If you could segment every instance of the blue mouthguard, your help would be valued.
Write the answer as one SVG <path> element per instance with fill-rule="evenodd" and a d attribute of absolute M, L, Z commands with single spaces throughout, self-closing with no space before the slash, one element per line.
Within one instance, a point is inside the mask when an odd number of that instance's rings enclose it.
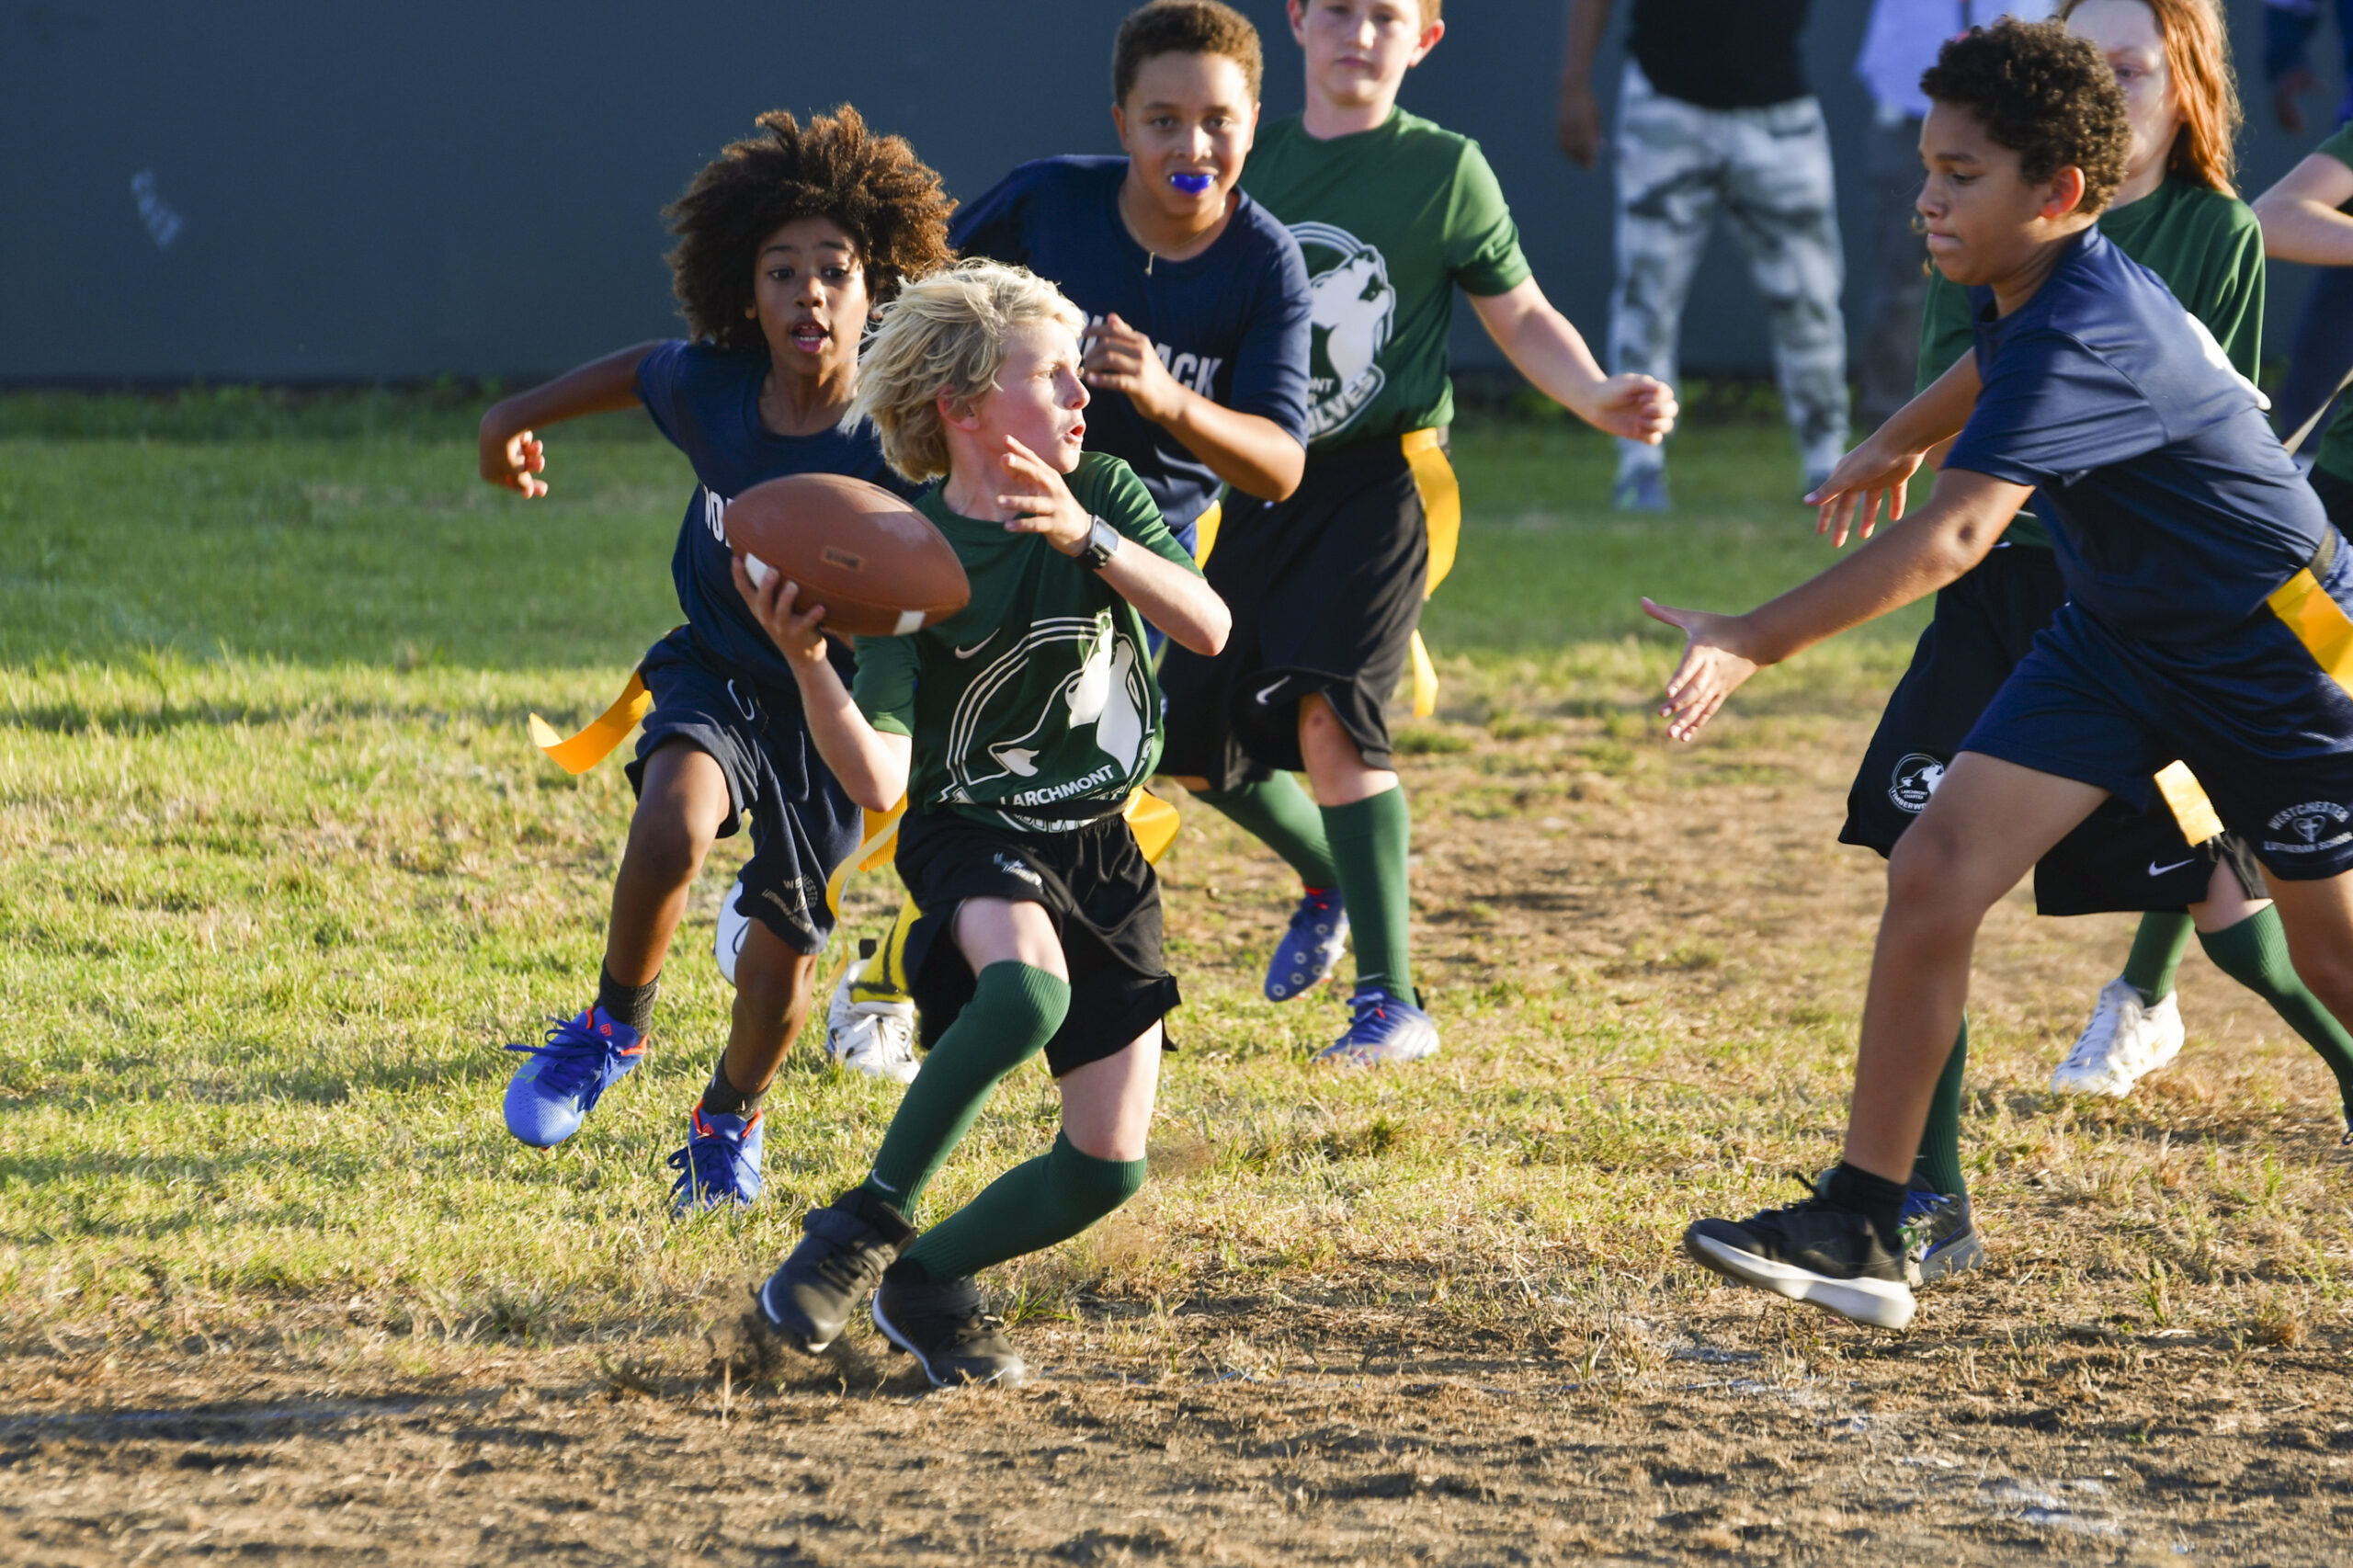
<path fill-rule="evenodd" d="M 1199 195 L 1208 191 L 1214 183 L 1214 176 L 1209 173 L 1179 172 L 1171 174 L 1168 177 L 1170 184 L 1179 190 L 1189 195 Z"/>

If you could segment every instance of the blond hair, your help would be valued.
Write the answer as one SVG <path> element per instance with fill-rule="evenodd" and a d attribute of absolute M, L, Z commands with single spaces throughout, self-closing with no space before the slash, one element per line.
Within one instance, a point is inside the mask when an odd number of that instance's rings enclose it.
<path fill-rule="evenodd" d="M 2157 22 L 2183 119 L 2168 153 L 2166 171 L 2226 195 L 2235 196 L 2235 144 L 2244 119 L 2230 55 L 2228 29 L 2215 0 L 2143 0 Z M 2063 22 L 2072 17 L 2086 0 L 2062 0 L 2055 16 Z"/>
<path fill-rule="evenodd" d="M 950 463 L 938 401 L 944 395 L 961 410 L 995 388 L 1011 333 L 1022 326 L 1054 321 L 1079 334 L 1086 317 L 1052 285 L 1025 268 L 974 258 L 912 282 L 876 312 L 880 324 L 861 350 L 852 416 L 873 420 L 887 463 L 903 476 L 918 481 L 947 474 Z"/>

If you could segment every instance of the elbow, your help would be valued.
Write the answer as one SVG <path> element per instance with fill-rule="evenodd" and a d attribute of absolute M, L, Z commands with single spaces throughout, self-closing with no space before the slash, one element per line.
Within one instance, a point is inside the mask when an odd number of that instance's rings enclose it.
<path fill-rule="evenodd" d="M 1215 657 L 1222 652 L 1229 639 L 1232 628 L 1232 614 L 1222 599 L 1214 599 L 1212 609 L 1205 614 L 1185 644 L 1189 650 L 1205 657 Z"/>
<path fill-rule="evenodd" d="M 1285 501 L 1295 494 L 1303 481 L 1306 460 L 1305 448 L 1286 439 L 1282 444 L 1279 458 L 1267 470 L 1269 487 L 1260 497 L 1272 502 Z"/>
<path fill-rule="evenodd" d="M 892 788 L 889 780 L 870 777 L 854 787 L 846 786 L 854 801 L 866 811 L 879 814 L 888 812 L 905 793 L 904 781 Z"/>

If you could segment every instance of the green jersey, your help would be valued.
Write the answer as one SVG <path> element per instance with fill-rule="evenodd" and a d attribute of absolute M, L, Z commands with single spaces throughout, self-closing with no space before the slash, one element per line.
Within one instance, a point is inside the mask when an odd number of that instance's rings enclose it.
<path fill-rule="evenodd" d="M 2337 478 L 2353 483 L 2353 396 L 2340 402 L 2337 411 L 2321 437 L 2313 465 Z M 2314 150 L 2353 168 L 2353 124 L 2348 124 L 2320 143 Z M 2340 210 L 2353 213 L 2353 202 L 2347 202 Z"/>
<path fill-rule="evenodd" d="M 955 617 L 905 637 L 858 638 L 854 699 L 875 730 L 914 740 L 908 801 L 915 810 L 951 810 L 977 821 L 1027 832 L 1060 831 L 1119 809 L 1128 793 L 1151 775 L 1162 749 L 1161 703 L 1140 613 L 1081 561 L 1063 554 L 1040 536 L 955 514 L 935 485 L 913 503 L 949 540 L 968 574 L 971 600 Z M 1199 573 L 1169 531 L 1143 485 L 1125 463 L 1105 454 L 1088 453 L 1066 482 L 1078 503 L 1132 543 Z"/>
<path fill-rule="evenodd" d="M 2192 181 L 2168 176 L 2154 191 L 2136 201 L 2103 214 L 2097 227 L 2128 256 L 2153 271 L 2211 334 L 2240 373 L 2253 381 L 2259 369 L 2266 277 L 2260 227 L 2247 204 Z M 1924 390 L 1972 347 L 1968 292 L 1931 267 L 1924 312 L 1916 390 Z M 2049 535 L 2032 514 L 2021 513 L 2004 537 L 2006 543 L 2049 548 Z"/>
<path fill-rule="evenodd" d="M 1246 162 L 1244 182 L 1249 195 L 1288 227 L 1305 256 L 1313 299 L 1309 406 L 1310 445 L 1397 434 L 1450 422 L 1453 408 L 1448 351 L 1454 285 L 1478 297 L 1505 293 L 1531 276 L 1498 183 L 1476 142 L 1398 108 L 1374 130 L 1324 140 L 1311 137 L 1296 116 L 1263 130 Z"/>

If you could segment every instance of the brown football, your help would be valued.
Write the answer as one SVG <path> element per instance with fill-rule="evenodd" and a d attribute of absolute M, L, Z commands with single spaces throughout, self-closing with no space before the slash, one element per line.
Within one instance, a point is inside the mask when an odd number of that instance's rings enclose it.
<path fill-rule="evenodd" d="M 728 541 L 743 556 L 756 586 L 774 570 L 801 586 L 800 606 L 824 605 L 824 630 L 842 635 L 904 635 L 956 614 L 969 603 L 970 587 L 961 562 L 945 537 L 906 501 L 875 484 L 842 475 L 813 473 L 774 479 L 745 491 L 727 505 L 724 516 Z"/>

